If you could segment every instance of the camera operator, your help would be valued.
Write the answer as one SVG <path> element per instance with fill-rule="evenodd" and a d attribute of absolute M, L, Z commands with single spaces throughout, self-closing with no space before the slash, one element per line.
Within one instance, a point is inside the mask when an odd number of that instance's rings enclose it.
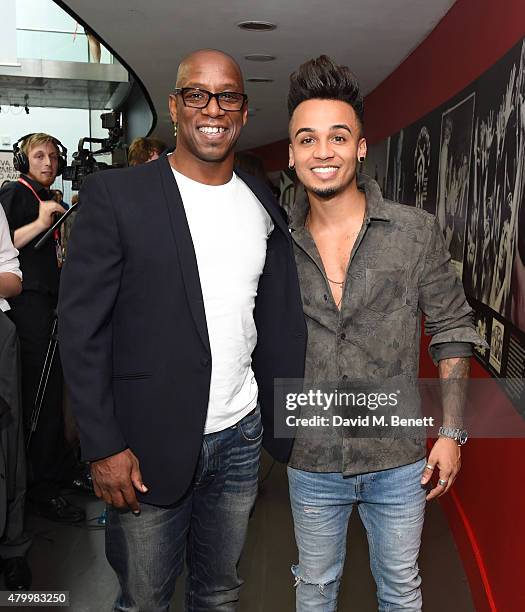
<path fill-rule="evenodd" d="M 35 399 L 48 349 L 56 310 L 61 252 L 58 232 L 38 250 L 33 247 L 53 223 L 54 216 L 66 212 L 53 198 L 49 188 L 65 167 L 67 151 L 57 139 L 47 134 L 37 133 L 24 136 L 13 147 L 15 169 L 20 172 L 20 178 L 0 190 L 0 202 L 6 213 L 14 245 L 19 251 L 20 266 L 24 277 L 23 291 L 19 296 L 10 300 L 11 309 L 8 314 L 16 326 L 21 346 L 22 378 L 22 400 L 26 432 L 30 427 Z M 50 370 L 37 427 L 32 434 L 28 457 L 31 473 L 27 497 L 36 512 L 52 520 L 63 522 L 78 522 L 85 518 L 84 511 L 70 503 L 60 495 L 60 485 L 75 478 L 76 460 L 65 440 L 62 406 L 62 393 L 63 379 L 59 355 L 56 350 Z"/>

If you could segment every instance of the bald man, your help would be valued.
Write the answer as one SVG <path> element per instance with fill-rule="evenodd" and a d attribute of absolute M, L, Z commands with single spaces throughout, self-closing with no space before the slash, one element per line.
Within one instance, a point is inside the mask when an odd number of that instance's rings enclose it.
<path fill-rule="evenodd" d="M 114 610 L 166 611 L 187 558 L 186 611 L 236 611 L 241 583 L 237 570 L 255 497 L 264 425 L 264 443 L 276 459 L 287 460 L 291 441 L 274 438 L 273 378 L 301 378 L 303 371 L 306 332 L 289 233 L 269 188 L 258 180 L 233 168 L 234 147 L 247 120 L 247 99 L 239 66 L 229 55 L 213 50 L 201 50 L 185 58 L 179 67 L 176 86 L 169 98 L 170 115 L 177 129 L 177 150 L 136 168 L 94 174 L 86 180 L 80 197 L 83 203 L 72 233 L 62 280 L 59 310 L 61 351 L 79 429 L 84 458 L 90 461 L 95 491 L 108 505 L 106 552 L 122 586 Z"/>

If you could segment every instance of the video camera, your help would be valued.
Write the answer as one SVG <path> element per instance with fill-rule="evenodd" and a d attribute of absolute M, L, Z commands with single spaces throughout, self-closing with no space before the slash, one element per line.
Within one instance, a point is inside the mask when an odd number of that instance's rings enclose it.
<path fill-rule="evenodd" d="M 127 165 L 127 157 L 126 146 L 122 140 L 123 132 L 120 122 L 120 113 L 114 112 L 109 112 L 101 115 L 102 124 L 102 128 L 109 130 L 109 137 L 104 139 L 87 137 L 81 138 L 78 145 L 78 149 L 73 155 L 73 159 L 71 165 L 66 167 L 62 175 L 63 180 L 72 181 L 72 190 L 79 190 L 85 177 L 92 173 L 107 169 L 123 167 Z M 111 164 L 95 160 L 94 156 L 111 153 Z M 86 142 L 102 144 L 99 150 L 93 151 L 83 147 Z"/>

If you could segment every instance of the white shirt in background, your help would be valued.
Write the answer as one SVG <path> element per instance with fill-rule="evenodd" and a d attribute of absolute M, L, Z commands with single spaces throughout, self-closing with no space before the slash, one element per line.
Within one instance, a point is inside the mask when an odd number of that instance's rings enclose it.
<path fill-rule="evenodd" d="M 0 204 L 0 273 L 10 272 L 22 279 L 22 273 L 19 266 L 18 256 L 19 252 L 13 245 L 11 238 L 7 219 L 3 208 Z M 4 312 L 10 309 L 10 307 L 6 299 L 0 296 L 0 309 Z"/>

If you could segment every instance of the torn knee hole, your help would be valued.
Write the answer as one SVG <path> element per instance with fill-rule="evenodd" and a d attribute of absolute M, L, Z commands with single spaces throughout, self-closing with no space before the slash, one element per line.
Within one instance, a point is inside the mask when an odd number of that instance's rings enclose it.
<path fill-rule="evenodd" d="M 337 580 L 337 578 L 331 579 L 322 583 L 318 583 L 308 579 L 300 575 L 299 568 L 298 566 L 292 566 L 291 570 L 295 578 L 294 588 L 297 588 L 301 583 L 306 585 L 315 586 L 317 587 L 321 595 L 325 595 L 325 591 L 326 587 Z"/>

